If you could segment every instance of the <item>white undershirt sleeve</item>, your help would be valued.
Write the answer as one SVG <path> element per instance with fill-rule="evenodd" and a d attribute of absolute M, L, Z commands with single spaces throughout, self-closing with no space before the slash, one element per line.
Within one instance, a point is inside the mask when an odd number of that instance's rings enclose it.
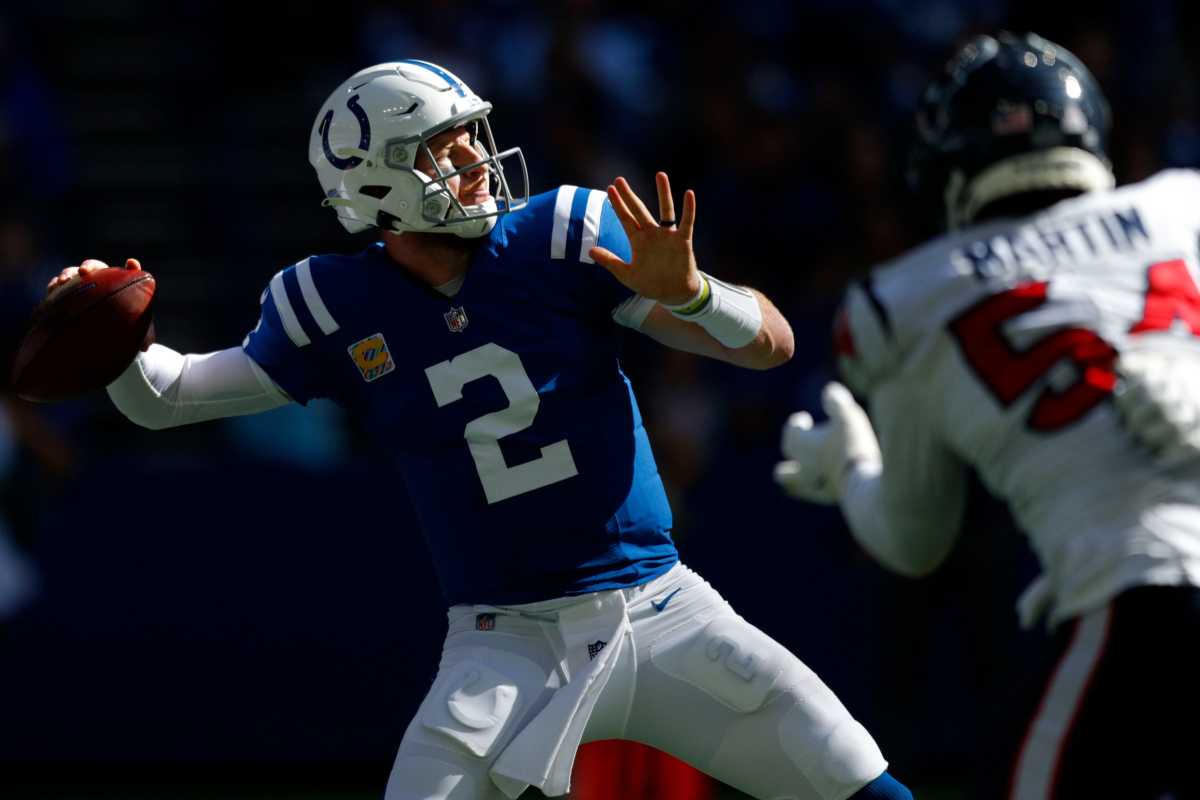
<path fill-rule="evenodd" d="M 635 294 L 623 302 L 612 311 L 612 318 L 619 324 L 632 329 L 638 330 L 656 304 L 656 301 Z"/>
<path fill-rule="evenodd" d="M 109 396 L 120 411 L 134 423 L 152 429 L 160 429 L 220 418 L 262 412 L 285 405 L 292 401 L 240 347 L 204 354 L 181 354 L 160 344 L 153 344 L 147 351 L 140 353 L 131 365 L 107 389 Z"/>
<path fill-rule="evenodd" d="M 941 442 L 933 426 L 933 418 L 920 408 L 921 394 L 894 381 L 885 382 L 872 396 L 869 414 L 880 440 L 884 464 L 859 464 L 847 475 L 840 507 L 858 543 L 886 568 L 911 577 L 923 576 L 938 567 L 951 551 L 960 529 L 965 505 L 967 472 L 964 463 Z"/>

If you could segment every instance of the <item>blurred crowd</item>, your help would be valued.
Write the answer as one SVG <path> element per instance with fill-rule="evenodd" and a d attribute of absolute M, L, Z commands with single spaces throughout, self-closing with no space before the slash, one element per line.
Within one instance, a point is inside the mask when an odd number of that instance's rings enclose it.
<path fill-rule="evenodd" d="M 320 190 L 305 160 L 306 135 L 322 97 L 356 68 L 413 56 L 446 65 L 495 106 L 491 120 L 500 147 L 522 147 L 535 193 L 566 183 L 600 188 L 624 174 L 644 193 L 659 169 L 698 194 L 697 249 L 703 270 L 764 289 L 795 327 L 798 354 L 790 365 L 769 373 L 747 373 L 631 339 L 626 360 L 676 513 L 683 557 L 824 676 L 897 759 L 931 780 L 981 756 L 961 734 L 973 713 L 956 701 L 985 692 L 1003 663 L 1034 648 L 1018 640 L 1011 605 L 1029 561 L 1005 517 L 981 491 L 953 568 L 919 588 L 882 574 L 856 553 L 835 512 L 785 501 L 769 480 L 782 422 L 792 409 L 817 407 L 818 390 L 831 376 L 828 326 L 846 280 L 930 235 L 932 221 L 904 194 L 911 116 L 925 82 L 955 44 L 971 34 L 1003 28 L 1035 31 L 1072 49 L 1094 72 L 1114 108 L 1113 158 L 1119 182 L 1137 181 L 1165 167 L 1200 166 L 1198 10 L 1184 2 L 1054 3 L 995 0 L 744 0 L 734 3 L 491 0 L 410 4 L 373 0 L 344 7 L 302 0 L 281 7 L 188 2 L 176 8 L 132 0 L 7 9 L 0 16 L 0 321 L 6 363 L 48 276 L 85 258 L 139 258 L 160 282 L 157 329 L 163 341 L 183 351 L 234 346 L 255 322 L 258 294 L 274 271 L 312 252 L 360 248 L 319 205 Z M 328 475 L 370 454 L 370 434 L 330 405 L 157 435 L 133 429 L 100 395 L 44 408 L 5 395 L 0 416 L 0 622 L 28 635 L 53 613 L 38 610 L 39 537 L 56 536 L 80 481 L 138 468 L 137 454 L 156 454 L 136 479 L 149 487 L 170 474 L 171 457 L 187 462 L 198 494 L 222 481 L 219 465 L 233 458 L 265 475 L 276 468 Z M 798 587 L 785 609 L 764 585 L 781 580 Z"/>

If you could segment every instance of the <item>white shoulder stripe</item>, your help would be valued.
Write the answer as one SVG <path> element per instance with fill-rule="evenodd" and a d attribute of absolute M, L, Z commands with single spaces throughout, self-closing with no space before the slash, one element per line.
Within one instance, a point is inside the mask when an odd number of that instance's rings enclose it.
<path fill-rule="evenodd" d="M 305 303 L 323 333 L 328 335 L 337 331 L 340 327 L 332 317 L 318 292 L 311 274 L 310 261 L 307 257 L 296 265 L 296 273 Z"/>
<path fill-rule="evenodd" d="M 555 204 L 551 243 L 551 259 L 564 259 L 566 252 L 566 243 L 571 210 L 577 186 L 564 185 L 559 188 Z"/>
<path fill-rule="evenodd" d="M 269 286 L 270 292 L 287 334 L 294 344 L 300 347 L 310 344 L 310 340 L 304 331 L 289 301 L 283 279 L 283 272 L 278 272 L 271 280 Z"/>
<path fill-rule="evenodd" d="M 596 245 L 598 236 L 601 215 L 604 202 L 607 198 L 605 193 L 597 190 L 591 190 L 588 196 L 584 220 L 580 254 L 580 261 L 584 263 L 595 263 L 589 255 L 589 250 Z"/>

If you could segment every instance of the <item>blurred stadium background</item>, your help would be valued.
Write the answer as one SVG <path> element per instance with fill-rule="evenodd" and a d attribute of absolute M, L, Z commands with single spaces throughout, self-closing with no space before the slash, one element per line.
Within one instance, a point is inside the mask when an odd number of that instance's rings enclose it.
<path fill-rule="evenodd" d="M 259 293 L 273 272 L 311 253 L 362 247 L 335 224 L 306 160 L 306 136 L 320 102 L 351 72 L 370 63 L 414 56 L 448 65 L 496 107 L 491 119 L 500 145 L 524 148 L 534 192 L 565 183 L 602 187 L 620 173 L 649 193 L 655 169 L 699 193 L 698 250 L 708 272 L 766 290 L 796 328 L 798 353 L 787 367 L 759 375 L 701 361 L 630 337 L 627 362 L 675 508 L 680 552 L 746 616 L 814 667 L 876 736 L 896 773 L 926 798 L 983 797 L 1002 780 L 1021 681 L 1043 657 L 1044 636 L 1019 633 L 1011 604 L 1036 567 L 1003 510 L 980 490 L 953 560 L 935 577 L 916 583 L 885 574 L 854 546 L 836 512 L 786 501 L 770 481 L 781 423 L 794 408 L 814 408 L 829 371 L 830 314 L 848 277 L 918 241 L 926 232 L 902 189 L 909 120 L 921 86 L 956 41 L 998 27 L 1034 30 L 1073 49 L 1095 72 L 1115 108 L 1114 157 L 1120 182 L 1134 181 L 1166 166 L 1200 166 L 1195 4 L 1167 0 L 1103 3 L 918 0 L 743 0 L 739 3 L 437 2 L 162 3 L 110 0 L 5 4 L 0 17 L 0 325 L 10 349 L 50 275 L 85 258 L 137 258 L 159 278 L 158 338 L 183 352 L 234 346 L 257 319 Z M 445 614 L 402 490 L 377 463 L 369 431 L 328 405 L 157 433 L 134 428 L 101 395 L 37 408 L 6 397 L 0 420 L 0 520 L 25 569 L 0 570 L 0 798 L 362 798 L 381 795 L 395 747 L 435 671 Z M 575 798 L 740 798 L 735 792 L 660 767 L 641 749 L 594 747 L 581 757 L 591 762 Z"/>

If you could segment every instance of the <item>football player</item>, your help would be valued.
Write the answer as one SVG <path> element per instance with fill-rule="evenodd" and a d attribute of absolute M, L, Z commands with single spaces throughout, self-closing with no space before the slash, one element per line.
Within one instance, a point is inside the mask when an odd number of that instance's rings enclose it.
<path fill-rule="evenodd" d="M 378 227 L 382 238 L 358 254 L 311 256 L 275 274 L 262 294 L 261 319 L 240 347 L 186 356 L 155 343 L 108 390 L 113 401 L 133 422 L 155 429 L 330 397 L 362 419 L 388 447 L 417 512 L 449 609 L 449 628 L 437 677 L 403 738 L 387 788 L 387 800 L 495 800 L 518 797 L 531 784 L 551 796 L 566 793 L 577 746 L 592 739 L 630 738 L 664 750 L 756 798 L 911 798 L 890 775 L 877 744 L 814 673 L 787 650 L 741 618 L 702 578 L 681 564 L 671 537 L 672 517 L 635 399 L 618 359 L 621 327 L 636 329 L 667 345 L 758 370 L 783 364 L 794 349 L 790 327 L 764 295 L 700 273 L 691 247 L 697 198 L 686 191 L 678 217 L 667 175 L 656 175 L 657 213 L 652 213 L 622 177 L 602 191 L 567 186 L 529 197 L 523 153 L 498 149 L 487 117 L 492 107 L 449 71 L 429 62 L 413 60 L 370 66 L 332 92 L 310 130 L 309 155 L 329 205 L 351 233 Z M 56 277 L 52 290 L 101 265 L 91 261 Z"/>
<path fill-rule="evenodd" d="M 1142 425 L 1160 445 L 1192 420 L 1179 396 L 1155 397 L 1174 382 L 1169 370 L 1195 370 L 1200 320 L 1197 247 L 1200 221 L 1200 174 L 1170 170 L 1118 189 L 1106 153 L 1110 109 L 1094 78 L 1069 51 L 1034 34 L 978 37 L 960 49 L 925 93 L 918 117 L 919 148 L 912 165 L 918 188 L 939 196 L 947 232 L 851 285 L 835 326 L 835 346 L 845 384 L 829 383 L 821 397 L 828 421 L 817 425 L 805 411 L 792 415 L 784 430 L 777 480 L 796 498 L 839 505 L 856 540 L 882 564 L 905 575 L 924 576 L 946 559 L 961 525 L 968 467 L 1009 507 L 1039 558 L 1044 573 L 1023 595 L 1018 605 L 1027 626 L 1045 614 L 1060 657 L 1025 736 L 1014 748 L 1009 797 L 1036 798 L 1200 796 L 1190 738 L 1178 736 L 1174 719 L 1194 719 L 1200 703 L 1200 462 L 1193 447 L 1181 457 L 1157 458 L 1125 425 Z M 1121 395 L 1119 364 L 1133 373 L 1136 389 Z M 870 418 L 857 403 L 850 390 L 869 400 Z"/>

